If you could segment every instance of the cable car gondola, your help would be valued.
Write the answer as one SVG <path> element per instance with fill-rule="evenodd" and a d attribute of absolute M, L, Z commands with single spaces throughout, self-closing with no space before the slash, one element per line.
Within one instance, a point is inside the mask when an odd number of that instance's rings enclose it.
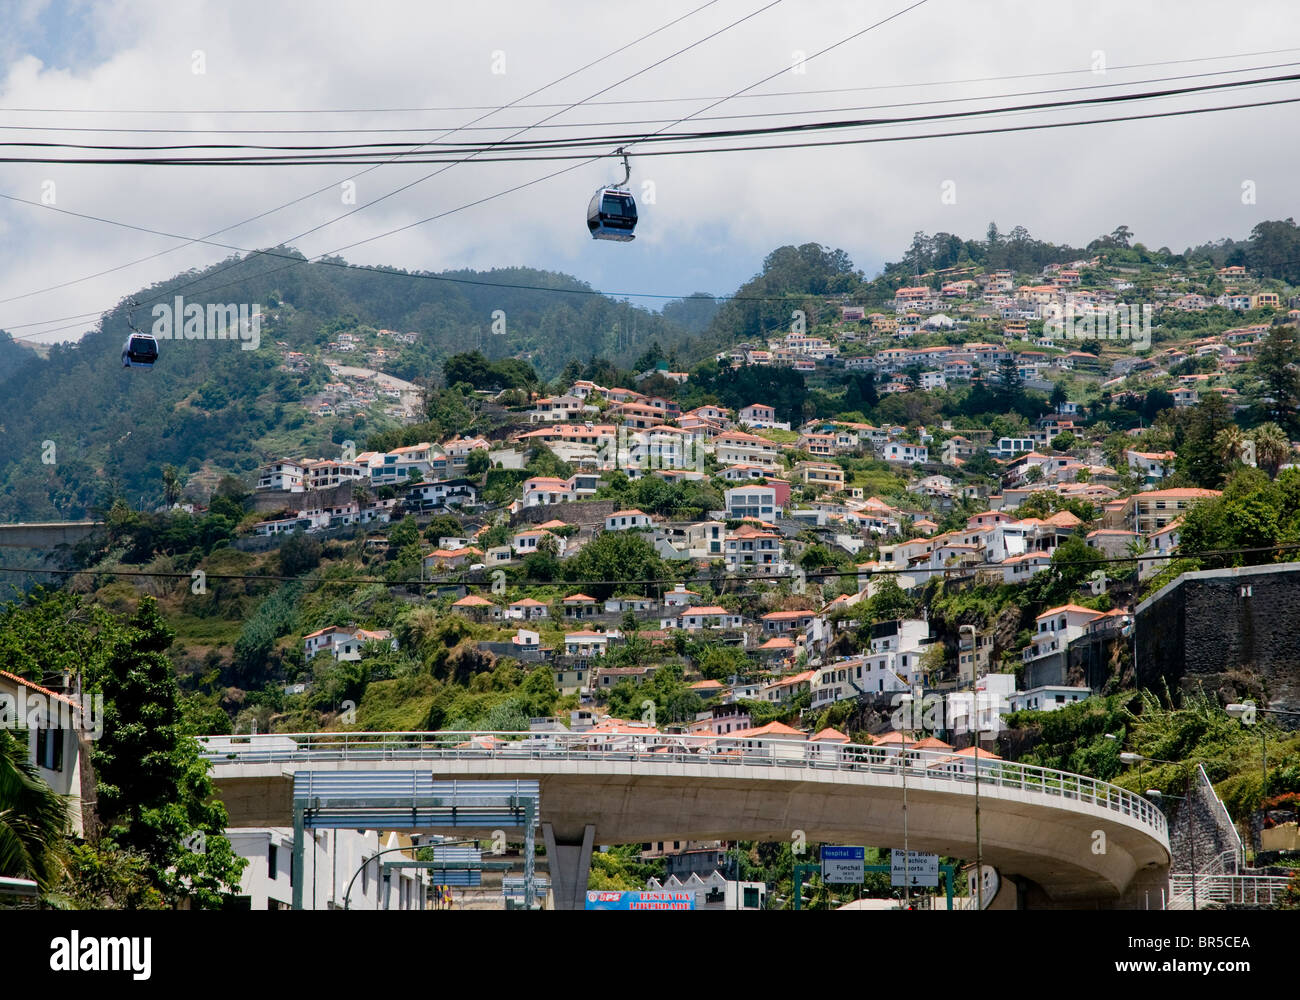
<path fill-rule="evenodd" d="M 124 345 L 122 352 L 123 367 L 143 367 L 152 368 L 158 357 L 158 348 L 157 341 L 151 335 L 133 332 L 128 338 Z"/>
<path fill-rule="evenodd" d="M 121 360 L 124 368 L 137 367 L 152 368 L 158 357 L 158 341 L 151 335 L 138 331 L 133 321 L 133 309 L 136 304 L 133 300 L 128 307 L 127 316 L 130 332 L 122 350 Z"/>
<path fill-rule="evenodd" d="M 587 218 L 588 227 L 594 239 L 600 239 L 627 242 L 634 240 L 634 232 L 637 222 L 637 210 L 634 198 L 626 186 L 630 177 L 630 168 L 624 151 L 625 177 L 621 183 L 601 187 L 594 194 L 589 204 Z"/>

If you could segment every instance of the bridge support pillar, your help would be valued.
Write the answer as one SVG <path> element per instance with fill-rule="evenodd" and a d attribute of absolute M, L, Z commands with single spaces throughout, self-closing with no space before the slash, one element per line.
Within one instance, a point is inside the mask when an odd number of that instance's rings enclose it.
<path fill-rule="evenodd" d="M 591 823 L 585 826 L 580 841 L 559 841 L 551 824 L 543 823 L 542 828 L 550 872 L 551 884 L 557 910 L 583 910 L 595 834 L 595 827 Z"/>

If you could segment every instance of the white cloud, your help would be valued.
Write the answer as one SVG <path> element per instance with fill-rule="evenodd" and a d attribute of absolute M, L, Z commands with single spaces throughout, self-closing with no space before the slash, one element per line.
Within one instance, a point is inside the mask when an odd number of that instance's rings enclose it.
<path fill-rule="evenodd" d="M 592 188 L 622 169 L 610 160 L 344 253 L 352 261 L 434 269 L 524 264 L 570 271 L 603 287 L 661 292 L 729 291 L 777 244 L 816 241 L 845 248 L 867 270 L 901 254 L 916 229 L 980 237 L 992 218 L 1005 230 L 1022 223 L 1038 237 L 1080 244 L 1125 222 L 1145 242 L 1177 248 L 1225 235 L 1243 237 L 1258 220 L 1294 215 L 1295 110 L 1279 108 L 1023 134 L 795 151 L 633 159 L 633 184 L 654 180 L 657 204 L 644 206 L 638 241 L 630 246 L 596 244 L 586 236 L 583 215 Z M 209 109 L 201 116 L 0 114 L 3 125 L 223 127 L 418 126 L 436 130 L 465 123 L 483 112 L 228 117 L 214 113 L 231 108 L 419 107 L 504 104 L 699 5 L 695 0 L 655 6 L 577 1 L 470 5 L 387 3 L 122 2 L 85 5 L 22 4 L 1 54 L 0 107 Z M 1300 45 L 1285 33 L 1290 5 L 1280 0 L 1233 12 L 1208 2 L 1133 5 L 1111 1 L 1069 8 L 1026 2 L 998 6 L 931 3 L 760 88 L 767 91 L 892 85 L 1067 69 L 1087 70 L 1100 49 L 1112 71 L 937 88 L 885 89 L 801 99 L 737 100 L 710 112 L 849 107 L 1121 82 L 1300 59 L 1300 53 L 1119 72 L 1119 65 Z M 184 234 L 203 235 L 329 184 L 331 191 L 216 239 L 246 247 L 275 245 L 346 211 L 334 184 L 353 172 L 346 168 L 160 168 L 9 165 L 0 176 L 0 193 L 40 201 L 43 181 L 55 182 L 58 207 Z M 728 94 L 790 64 L 794 49 L 812 53 L 907 4 L 809 1 L 782 5 L 603 95 L 603 100 Z M 170 240 L 0 202 L 0 300 L 116 265 L 170 246 Z M 441 212 L 559 168 L 562 163 L 460 166 L 300 241 L 304 253 L 319 254 Z M 214 247 L 193 247 L 55 292 L 0 305 L 0 328 L 103 309 L 139 287 L 227 255 Z M 726 0 L 665 33 L 526 102 L 577 101 L 762 5 L 758 0 Z M 616 105 L 576 110 L 553 119 L 560 124 L 683 115 L 706 106 L 703 101 L 663 105 Z M 358 202 L 365 202 L 437 168 L 385 166 L 358 179 Z M 94 42 L 83 66 L 39 25 L 74 24 Z M 1298 94 L 1293 85 L 1199 96 L 1178 106 L 1221 104 Z M 484 124 L 533 124 L 551 112 L 533 108 L 502 111 Z M 1257 205 L 1242 205 L 1239 186 L 1247 178 L 1258 184 Z M 940 202 L 945 180 L 956 183 L 956 204 Z M 490 72 L 495 51 L 505 52 L 506 74 Z M 191 72 L 196 49 L 204 52 L 206 74 Z"/>

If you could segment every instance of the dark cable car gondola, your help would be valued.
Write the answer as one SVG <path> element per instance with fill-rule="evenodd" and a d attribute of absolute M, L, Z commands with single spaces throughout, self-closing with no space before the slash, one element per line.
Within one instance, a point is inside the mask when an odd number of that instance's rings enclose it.
<path fill-rule="evenodd" d="M 634 198 L 626 186 L 630 178 L 630 168 L 625 151 L 619 150 L 623 155 L 625 177 L 621 183 L 602 187 L 595 192 L 588 206 L 587 224 L 593 238 L 624 242 L 633 241 L 637 220 L 637 210 Z"/>
<path fill-rule="evenodd" d="M 123 348 L 121 357 L 124 368 L 137 367 L 152 368 L 158 357 L 158 341 L 151 335 L 138 330 L 133 321 L 133 309 L 136 303 L 133 301 L 128 305 L 127 316 L 130 332 Z"/>

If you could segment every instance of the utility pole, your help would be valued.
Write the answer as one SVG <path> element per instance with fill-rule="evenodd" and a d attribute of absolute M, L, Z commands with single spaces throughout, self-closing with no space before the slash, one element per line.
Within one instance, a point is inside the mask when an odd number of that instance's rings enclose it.
<path fill-rule="evenodd" d="M 906 713 L 901 731 L 902 741 L 901 757 L 902 791 L 902 814 L 903 826 L 905 885 L 905 909 L 910 909 L 910 860 L 908 830 L 907 799 L 907 785 L 906 778 L 908 762 L 907 757 L 907 724 L 910 720 L 913 698 L 909 691 L 900 697 L 900 704 L 906 706 Z"/>

